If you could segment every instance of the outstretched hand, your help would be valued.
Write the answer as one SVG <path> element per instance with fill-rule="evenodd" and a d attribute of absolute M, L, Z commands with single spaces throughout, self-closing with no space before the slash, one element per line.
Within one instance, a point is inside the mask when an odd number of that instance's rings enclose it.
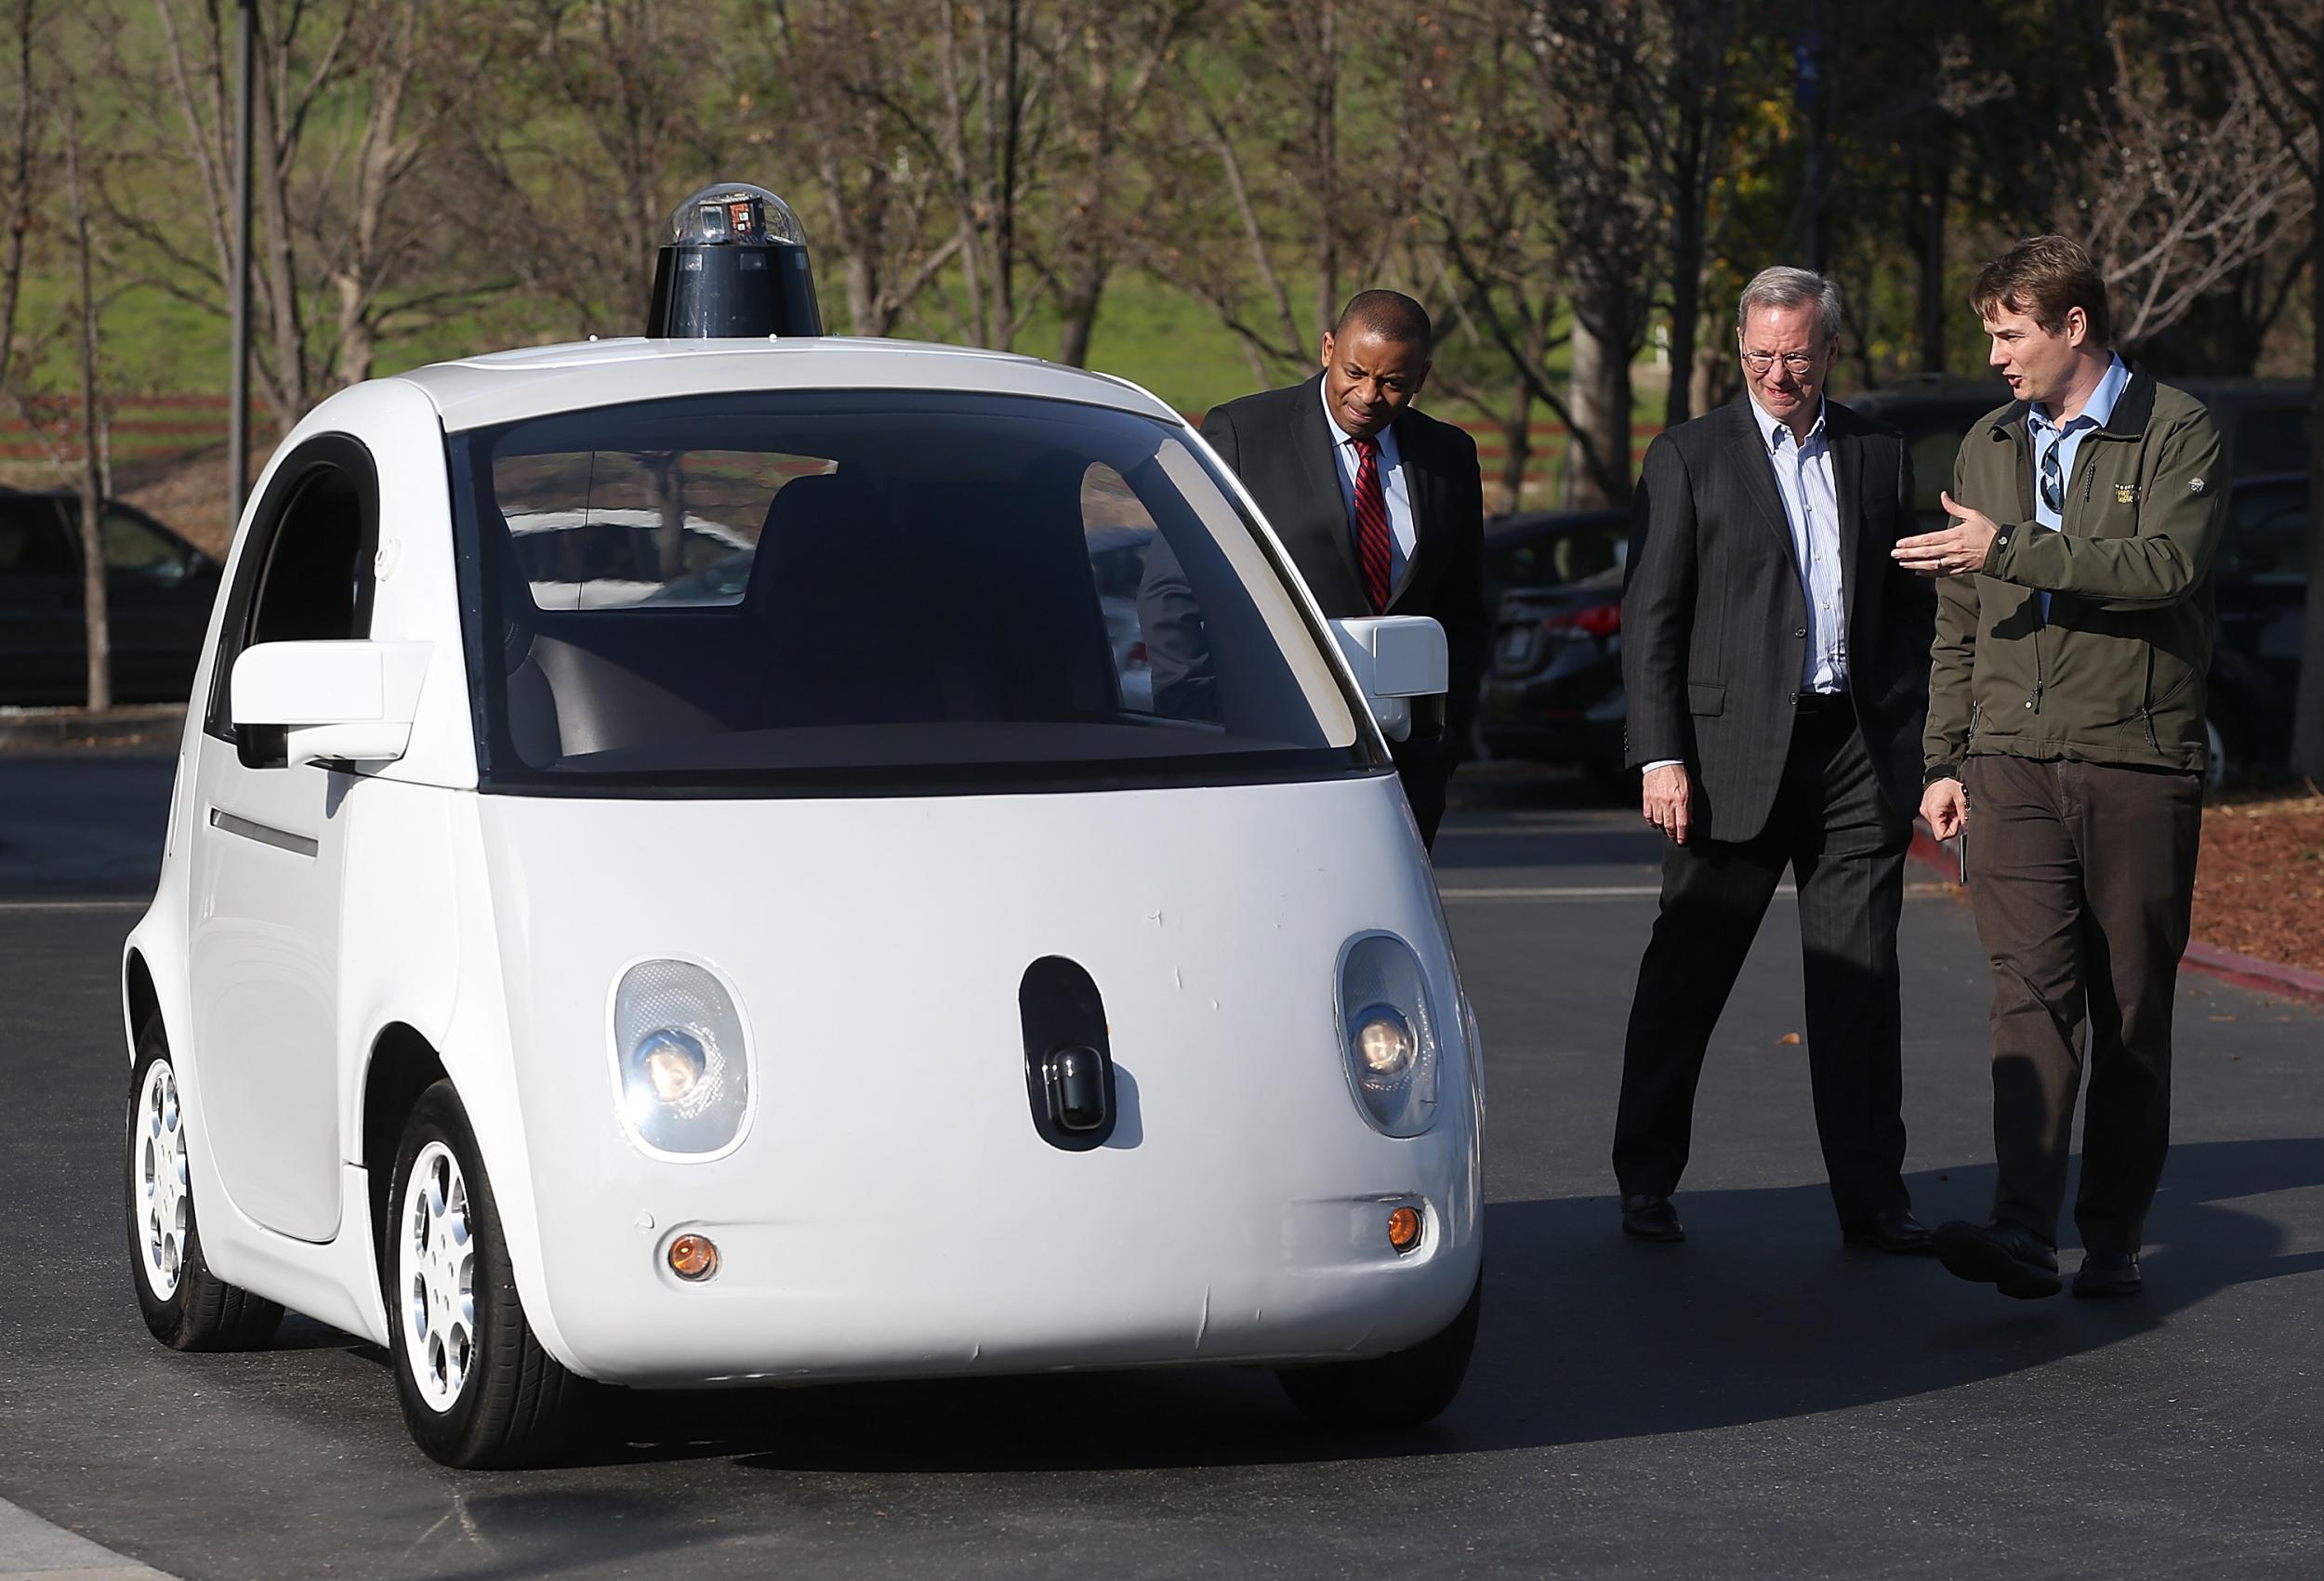
<path fill-rule="evenodd" d="M 1955 520 L 1946 530 L 1898 540 L 1891 554 L 1905 568 L 1925 575 L 1958 575 L 1982 569 L 2000 529 L 1987 515 L 1961 505 L 1947 493 L 1939 495 L 1944 509 Z"/>

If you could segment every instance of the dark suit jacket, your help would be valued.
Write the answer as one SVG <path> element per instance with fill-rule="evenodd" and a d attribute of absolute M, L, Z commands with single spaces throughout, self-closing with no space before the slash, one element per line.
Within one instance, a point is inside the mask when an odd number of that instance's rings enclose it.
<path fill-rule="evenodd" d="M 1318 375 L 1299 385 L 1255 394 L 1210 409 L 1200 430 L 1250 493 L 1328 618 L 1373 615 L 1356 564 L 1348 515 L 1341 498 L 1333 447 L 1340 436 L 1324 411 Z M 1482 489 L 1475 442 L 1465 431 L 1409 408 L 1392 425 L 1414 511 L 1415 544 L 1385 613 L 1433 616 L 1444 627 L 1448 644 L 1447 745 L 1457 755 L 1468 739 L 1489 640 L 1482 575 Z"/>
<path fill-rule="evenodd" d="M 1723 408 L 1658 435 L 1648 450 L 1634 504 L 1622 624 L 1628 763 L 1681 758 L 1693 772 L 1700 798 L 1694 823 L 1711 840 L 1746 841 L 1764 828 L 1783 773 L 1806 655 L 1807 598 L 1771 461 L 1747 392 Z M 1921 783 L 1920 747 L 1935 606 L 1931 583 L 1897 566 L 1888 552 L 1898 538 L 1916 533 L 1910 452 L 1901 434 L 1828 400 L 1826 409 L 1840 524 L 1849 691 L 1886 799 L 1901 819 L 1917 810 Z"/>

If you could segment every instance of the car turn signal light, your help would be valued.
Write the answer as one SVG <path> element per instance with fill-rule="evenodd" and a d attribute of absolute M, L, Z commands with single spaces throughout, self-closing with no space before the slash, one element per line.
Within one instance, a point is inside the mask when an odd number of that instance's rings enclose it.
<path fill-rule="evenodd" d="M 1388 1236 L 1392 1246 L 1399 1253 L 1408 1252 L 1419 1244 L 1422 1230 L 1421 1215 L 1414 1208 L 1407 1206 L 1395 1208 L 1388 1218 Z"/>

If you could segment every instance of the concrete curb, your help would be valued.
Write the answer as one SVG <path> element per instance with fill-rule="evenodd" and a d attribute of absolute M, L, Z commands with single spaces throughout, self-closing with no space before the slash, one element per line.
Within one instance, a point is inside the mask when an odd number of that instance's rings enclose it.
<path fill-rule="evenodd" d="M 0 1581 L 171 1581 L 166 1574 L 47 1522 L 0 1498 Z"/>
<path fill-rule="evenodd" d="M 180 704 L 124 706 L 98 716 L 79 708 L 31 708 L 0 710 L 0 750 L 146 744 L 176 742 L 182 731 L 187 706 Z"/>
<path fill-rule="evenodd" d="M 2190 942 L 2181 962 L 2181 969 L 2199 972 L 2242 987 L 2324 1006 L 2324 975 L 2285 964 L 2243 955 L 2198 940 Z M 1925 824 L 1916 820 L 1909 852 L 1911 859 L 1936 871 L 1948 886 L 1959 889 L 1957 857 L 1931 835 Z"/>

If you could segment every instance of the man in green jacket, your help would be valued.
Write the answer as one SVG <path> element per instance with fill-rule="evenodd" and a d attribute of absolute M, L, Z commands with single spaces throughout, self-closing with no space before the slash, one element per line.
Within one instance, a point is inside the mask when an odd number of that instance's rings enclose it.
<path fill-rule="evenodd" d="M 2172 1015 L 2177 964 L 2188 940 L 2206 755 L 2204 685 L 2215 623 L 2210 565 L 2225 522 L 2228 490 L 2217 433 L 2201 404 L 2111 352 L 2106 286 L 2085 251 L 2062 236 L 2023 242 L 1982 270 L 1972 296 L 2014 401 L 1976 422 L 1963 441 L 1945 504 L 1953 525 L 1897 544 L 1898 561 L 1939 579 L 1921 813 L 1938 838 L 1968 837 L 1974 912 L 1993 968 L 1992 1046 L 1998 1180 L 1990 1220 L 1941 1225 L 1935 1247 L 1951 1272 L 2021 1298 L 2053 1295 L 2073 1113 L 2086 1053 L 2091 1076 L 2075 1220 L 2086 1252 L 2073 1293 L 2096 1298 L 2137 1293 L 2143 1229 L 2168 1148 Z"/>

